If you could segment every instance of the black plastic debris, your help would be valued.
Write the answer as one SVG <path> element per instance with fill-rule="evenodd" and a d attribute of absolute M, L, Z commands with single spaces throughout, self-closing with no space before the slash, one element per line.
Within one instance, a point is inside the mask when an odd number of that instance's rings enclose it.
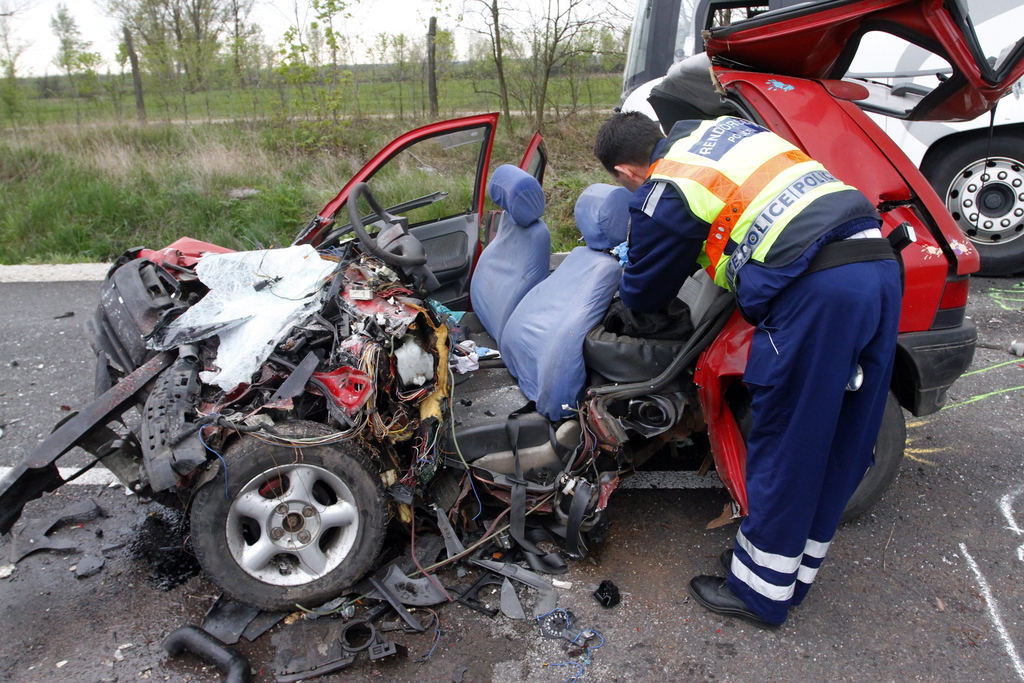
<path fill-rule="evenodd" d="M 479 598 L 478 591 L 485 586 L 490 585 L 502 585 L 502 580 L 489 571 L 485 571 L 475 582 L 475 583 L 459 594 L 455 601 L 492 618 L 498 614 L 498 609 L 490 608 Z"/>
<path fill-rule="evenodd" d="M 78 545 L 75 541 L 54 539 L 48 535 L 59 526 L 72 523 L 80 523 L 105 515 L 95 502 L 90 499 L 66 506 L 47 518 L 26 520 L 19 524 L 12 534 L 11 562 L 15 564 L 28 555 L 41 550 L 79 550 Z"/>
<path fill-rule="evenodd" d="M 75 574 L 76 578 L 82 579 L 91 577 L 99 573 L 103 568 L 105 564 L 105 557 L 94 555 L 87 555 L 77 562 L 75 570 Z"/>
<path fill-rule="evenodd" d="M 222 595 L 217 600 L 211 607 L 205 616 L 202 625 L 203 630 L 209 633 L 225 643 L 230 645 L 238 642 L 247 627 L 259 613 L 259 609 L 242 603 Z"/>
<path fill-rule="evenodd" d="M 616 606 L 621 600 L 620 592 L 617 586 L 610 580 L 603 580 L 593 595 L 604 608 L 610 608 Z"/>
<path fill-rule="evenodd" d="M 250 642 L 254 641 L 280 622 L 288 615 L 283 612 L 274 612 L 264 611 L 257 615 L 248 625 L 242 633 L 242 637 Z"/>
<path fill-rule="evenodd" d="M 514 587 L 509 579 L 505 578 L 502 583 L 500 598 L 500 605 L 502 613 L 508 618 L 518 620 L 525 620 L 526 616 L 525 611 L 517 595 Z"/>
<path fill-rule="evenodd" d="M 387 574 L 382 581 L 404 605 L 421 606 L 437 605 L 448 601 L 449 597 L 444 593 L 440 587 L 426 577 L 411 579 L 395 565 L 391 565 Z"/>
<path fill-rule="evenodd" d="M 206 661 L 213 664 L 226 673 L 226 683 L 248 683 L 252 680 L 249 662 L 236 651 L 205 631 L 195 626 L 183 626 L 170 633 L 163 642 L 163 648 L 172 658 L 187 650 L 199 656 Z"/>
<path fill-rule="evenodd" d="M 275 654 L 272 666 L 276 680 L 280 683 L 303 680 L 335 672 L 352 664 L 355 660 L 355 655 L 344 648 L 340 637 L 344 624 L 336 620 L 320 620 L 313 622 L 300 619 L 272 636 L 272 643 L 275 649 Z"/>

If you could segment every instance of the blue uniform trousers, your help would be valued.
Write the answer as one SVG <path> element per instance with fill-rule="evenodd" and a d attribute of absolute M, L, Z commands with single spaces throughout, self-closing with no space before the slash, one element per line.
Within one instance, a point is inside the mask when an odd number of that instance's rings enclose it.
<path fill-rule="evenodd" d="M 790 606 L 799 604 L 809 589 L 836 530 L 842 512 L 872 461 L 888 394 L 900 314 L 901 298 L 898 264 L 891 260 L 848 264 L 799 277 L 775 297 L 765 320 L 756 329 L 744 378 L 752 396 L 753 423 L 747 441 L 746 481 L 749 513 L 738 529 L 728 585 L 752 610 L 768 622 L 783 624 Z M 858 363 L 864 371 L 864 384 L 856 391 L 845 391 Z"/>

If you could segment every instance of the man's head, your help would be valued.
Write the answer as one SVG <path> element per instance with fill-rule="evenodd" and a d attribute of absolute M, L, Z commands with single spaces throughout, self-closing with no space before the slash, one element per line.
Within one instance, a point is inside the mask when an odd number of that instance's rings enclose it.
<path fill-rule="evenodd" d="M 646 179 L 651 156 L 657 143 L 664 137 L 658 124 L 643 114 L 636 112 L 623 113 L 619 112 L 608 118 L 597 133 L 594 148 L 595 155 L 616 181 L 631 191 L 635 191 Z"/>

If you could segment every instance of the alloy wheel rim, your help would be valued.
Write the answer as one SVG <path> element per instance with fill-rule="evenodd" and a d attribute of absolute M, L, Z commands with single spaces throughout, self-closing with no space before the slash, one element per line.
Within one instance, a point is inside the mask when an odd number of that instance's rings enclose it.
<path fill-rule="evenodd" d="M 279 586 L 294 586 L 306 584 L 323 577 L 344 563 L 353 550 L 359 530 L 359 515 L 355 498 L 349 486 L 337 475 L 322 467 L 303 463 L 295 463 L 270 469 L 251 479 L 231 502 L 226 521 L 226 537 L 228 549 L 233 559 L 246 574 L 264 583 Z"/>

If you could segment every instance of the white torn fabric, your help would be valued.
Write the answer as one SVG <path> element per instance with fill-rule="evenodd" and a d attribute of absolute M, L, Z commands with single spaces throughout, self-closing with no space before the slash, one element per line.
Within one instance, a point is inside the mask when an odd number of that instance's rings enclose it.
<path fill-rule="evenodd" d="M 195 267 L 198 277 L 210 290 L 206 296 L 172 323 L 172 327 L 204 326 L 251 316 L 247 321 L 218 333 L 220 343 L 214 363 L 217 369 L 200 373 L 201 380 L 229 392 L 242 383 L 247 383 L 294 326 L 322 308 L 321 285 L 337 264 L 320 258 L 310 245 L 302 245 L 289 248 L 204 255 Z"/>
<path fill-rule="evenodd" d="M 464 374 L 475 371 L 479 369 L 479 360 L 476 343 L 471 340 L 465 340 L 456 344 L 459 348 L 458 352 L 452 356 L 450 365 L 460 374 Z"/>

